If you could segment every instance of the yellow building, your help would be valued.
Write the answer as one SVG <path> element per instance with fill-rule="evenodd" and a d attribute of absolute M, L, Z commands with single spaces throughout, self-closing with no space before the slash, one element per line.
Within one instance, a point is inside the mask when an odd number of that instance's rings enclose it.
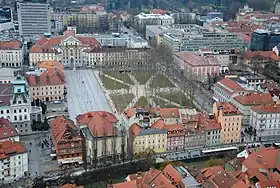
<path fill-rule="evenodd" d="M 161 129 L 145 128 L 135 123 L 136 124 L 131 125 L 129 129 L 130 144 L 129 144 L 131 148 L 131 151 L 134 155 L 145 151 L 148 149 L 152 149 L 155 153 L 161 153 L 166 151 L 167 134 L 167 130 Z"/>
<path fill-rule="evenodd" d="M 221 143 L 231 143 L 240 142 L 241 138 L 241 133 L 242 117 L 242 113 L 235 108 L 232 104 L 225 102 L 215 102 L 213 106 L 213 112 L 216 119 L 221 125 Z"/>

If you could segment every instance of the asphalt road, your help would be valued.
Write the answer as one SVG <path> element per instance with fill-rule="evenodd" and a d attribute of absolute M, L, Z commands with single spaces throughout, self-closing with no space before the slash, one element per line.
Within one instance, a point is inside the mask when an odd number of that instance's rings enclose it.
<path fill-rule="evenodd" d="M 100 111 L 102 110 L 111 112 L 112 111 L 103 91 L 102 90 L 92 70 L 91 69 L 85 70 L 79 69 L 75 71 L 71 70 L 65 70 L 67 85 L 67 97 L 69 117 L 76 123 L 75 119 L 77 115 L 92 111 Z"/>

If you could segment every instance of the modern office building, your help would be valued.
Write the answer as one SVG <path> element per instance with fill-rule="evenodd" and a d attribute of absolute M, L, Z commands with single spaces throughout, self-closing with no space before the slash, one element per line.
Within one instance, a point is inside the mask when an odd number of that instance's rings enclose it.
<path fill-rule="evenodd" d="M 20 35 L 26 38 L 31 37 L 44 35 L 44 33 L 49 33 L 51 32 L 50 11 L 50 6 L 49 4 L 37 3 L 29 3 L 25 2 L 23 3 L 17 3 L 17 10 L 19 26 L 19 31 Z"/>
<path fill-rule="evenodd" d="M 146 31 L 145 30 L 146 25 L 173 25 L 174 23 L 174 18 L 170 16 L 165 14 L 166 15 L 158 14 L 150 14 L 140 13 L 134 17 L 134 24 L 135 28 L 136 28 L 141 31 L 142 30 Z"/>
<path fill-rule="evenodd" d="M 238 49 L 242 51 L 243 51 L 244 47 L 243 40 L 233 33 L 222 33 L 202 32 L 204 33 L 195 32 L 191 33 L 185 32 L 184 35 L 179 35 L 175 33 L 168 33 L 163 35 L 162 40 L 162 44 L 167 47 L 171 50 L 176 52 L 177 51 L 197 51 L 201 48 L 207 48 L 211 50 L 218 51 L 229 51 L 233 49 Z"/>
<path fill-rule="evenodd" d="M 13 19 L 12 9 L 9 7 L 4 7 L 0 6 L 0 32 L 12 29 L 14 28 Z"/>
<path fill-rule="evenodd" d="M 263 30 L 259 29 L 255 31 L 252 34 L 250 48 L 253 51 L 271 51 L 275 46 L 279 46 L 280 40 L 280 32 L 274 32 L 267 30 Z"/>

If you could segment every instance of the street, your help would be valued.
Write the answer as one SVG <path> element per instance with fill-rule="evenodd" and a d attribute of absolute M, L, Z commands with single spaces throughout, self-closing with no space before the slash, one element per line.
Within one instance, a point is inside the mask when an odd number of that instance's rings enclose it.
<path fill-rule="evenodd" d="M 102 90 L 94 74 L 92 69 L 84 70 L 75 70 L 77 71 L 69 70 L 65 70 L 68 91 L 67 94 L 68 110 L 70 119 L 76 122 L 76 117 L 77 115 L 92 111 L 98 111 L 102 110 L 111 112 L 112 111 L 103 91 Z"/>

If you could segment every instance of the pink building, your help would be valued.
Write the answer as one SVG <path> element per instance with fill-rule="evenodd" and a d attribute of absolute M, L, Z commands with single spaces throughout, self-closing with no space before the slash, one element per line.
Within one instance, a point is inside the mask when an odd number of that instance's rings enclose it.
<path fill-rule="evenodd" d="M 164 125 L 163 129 L 166 129 L 168 131 L 167 134 L 167 145 L 166 150 L 169 151 L 175 151 L 184 150 L 185 140 L 185 131 L 183 129 L 183 124 L 172 124 L 170 125 Z"/>
<path fill-rule="evenodd" d="M 178 52 L 174 54 L 174 60 L 177 66 L 184 71 L 184 75 L 187 76 L 196 76 L 198 80 L 202 81 L 206 79 L 210 76 L 219 75 L 220 73 L 220 65 L 218 61 L 215 57 L 210 56 L 204 57 L 198 55 L 194 53 L 188 52 Z"/>

